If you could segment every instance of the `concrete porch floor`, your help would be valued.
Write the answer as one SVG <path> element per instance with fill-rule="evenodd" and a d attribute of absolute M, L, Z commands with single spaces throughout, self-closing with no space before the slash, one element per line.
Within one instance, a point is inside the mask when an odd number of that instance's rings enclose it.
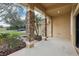
<path fill-rule="evenodd" d="M 35 47 L 33 48 L 24 48 L 9 55 L 7 56 L 77 56 L 76 50 L 75 49 L 71 43 L 70 41 L 69 43 L 69 41 L 57 38 L 48 38 L 48 41 L 46 41 L 42 40 L 42 41 L 35 43 Z"/>

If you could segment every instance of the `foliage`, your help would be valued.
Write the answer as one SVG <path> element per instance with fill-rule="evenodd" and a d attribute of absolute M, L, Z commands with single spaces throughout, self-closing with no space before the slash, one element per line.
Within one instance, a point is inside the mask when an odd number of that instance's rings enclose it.
<path fill-rule="evenodd" d="M 22 34 L 18 33 L 0 33 L 0 44 L 2 44 L 7 43 L 9 46 L 9 48 L 13 48 L 18 47 L 16 46 L 20 44 L 20 40 L 16 39 Z"/>
<path fill-rule="evenodd" d="M 7 23 L 8 24 L 10 24 L 10 28 L 8 29 L 14 29 L 23 28 L 21 27 L 25 28 L 25 20 L 22 20 L 20 15 L 17 10 L 20 8 L 23 9 L 23 7 L 17 4 L 9 3 L 4 3 L 0 4 L 0 14 L 1 20 L 0 21 L 3 21 Z"/>
<path fill-rule="evenodd" d="M 0 45 L 5 44 L 3 43 L 7 43 L 9 46 L 9 48 L 14 48 L 18 46 L 16 45 L 19 45 L 21 43 L 20 40 L 16 39 L 23 33 L 15 31 L 17 29 L 21 28 L 25 28 L 25 20 L 23 20 L 21 19 L 21 15 L 19 15 L 19 13 L 17 11 L 18 8 L 22 8 L 22 9 L 24 8 L 20 5 L 11 3 L 1 3 L 0 6 L 0 22 L 3 21 L 8 24 L 10 24 L 10 27 L 7 29 L 13 29 L 11 30 L 7 30 L 1 27 L 0 30 Z M 14 31 L 13 32 L 13 30 L 14 30 Z"/>
<path fill-rule="evenodd" d="M 35 14 L 36 20 L 35 19 L 36 23 L 36 32 L 38 36 L 39 34 L 39 29 L 40 31 L 39 27 L 41 26 L 41 21 L 45 20 L 41 17 L 43 16 L 39 16 L 38 13 L 36 16 Z"/>
<path fill-rule="evenodd" d="M 11 48 L 17 47 L 16 46 L 16 44 L 18 40 L 17 41 L 17 37 L 20 37 L 18 36 L 20 35 L 16 34 L 12 33 L 14 34 L 10 34 L 7 39 L 8 39 L 10 49 Z"/>
<path fill-rule="evenodd" d="M 6 37 L 7 39 L 8 33 L 0 33 L 0 44 L 1 44 L 5 43 L 6 39 L 5 41 Z"/>

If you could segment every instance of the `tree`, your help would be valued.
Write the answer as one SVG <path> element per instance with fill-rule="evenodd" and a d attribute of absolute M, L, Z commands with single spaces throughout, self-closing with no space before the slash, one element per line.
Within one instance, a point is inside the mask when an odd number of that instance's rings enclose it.
<path fill-rule="evenodd" d="M 37 14 L 36 16 L 35 14 L 36 20 L 35 19 L 36 23 L 36 32 L 38 36 L 39 34 L 39 29 L 40 31 L 39 27 L 41 26 L 41 21 L 45 20 L 40 16 Z"/>
<path fill-rule="evenodd" d="M 0 21 L 4 21 L 6 23 L 11 25 L 9 26 L 13 29 L 24 28 L 25 26 L 25 20 L 22 20 L 21 17 L 18 12 L 17 9 L 22 8 L 23 10 L 23 7 L 19 5 L 11 3 L 2 3 L 4 4 L 0 4 L 0 14 L 1 20 Z"/>
<path fill-rule="evenodd" d="M 36 29 L 35 27 L 36 31 L 35 29 L 36 33 L 35 40 L 41 41 L 42 39 L 42 37 L 39 32 L 40 30 L 40 28 L 38 27 L 40 27 L 42 23 L 40 23 L 44 20 L 43 19 L 41 15 L 39 16 L 38 14 L 34 16 L 37 18 L 35 18 L 35 22 L 36 26 L 35 25 Z"/>

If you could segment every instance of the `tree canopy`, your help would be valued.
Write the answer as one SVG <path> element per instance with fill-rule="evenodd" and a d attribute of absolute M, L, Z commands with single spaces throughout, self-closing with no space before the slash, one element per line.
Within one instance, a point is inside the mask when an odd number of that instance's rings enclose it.
<path fill-rule="evenodd" d="M 1 3 L 0 6 L 0 19 L 1 17 L 0 21 L 4 21 L 6 23 L 11 25 L 9 26 L 13 29 L 17 29 L 26 27 L 25 26 L 25 20 L 23 20 L 22 21 L 21 16 L 17 10 L 19 9 L 23 9 L 24 8 L 20 5 L 11 3 Z"/>

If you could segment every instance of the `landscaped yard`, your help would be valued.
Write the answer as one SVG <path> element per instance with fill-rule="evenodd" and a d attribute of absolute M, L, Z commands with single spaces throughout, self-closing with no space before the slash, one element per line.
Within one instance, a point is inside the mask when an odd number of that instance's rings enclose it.
<path fill-rule="evenodd" d="M 20 37 L 19 39 L 20 35 L 24 34 L 25 33 L 15 30 L 7 30 L 4 28 L 0 28 L 0 55 L 7 55 L 13 52 L 25 47 L 26 45 L 21 39 L 20 41 Z"/>
<path fill-rule="evenodd" d="M 26 32 L 24 31 L 26 28 L 26 22 L 25 18 L 26 16 L 26 12 L 24 7 L 18 4 L 12 4 L 8 3 L 4 4 L 5 3 L 1 4 L 0 5 L 0 13 L 1 11 L 0 16 L 0 55 L 3 55 L 1 56 L 6 55 L 13 53 L 13 52 L 25 47 L 26 45 L 24 41 L 23 40 L 22 36 L 25 35 Z"/>

